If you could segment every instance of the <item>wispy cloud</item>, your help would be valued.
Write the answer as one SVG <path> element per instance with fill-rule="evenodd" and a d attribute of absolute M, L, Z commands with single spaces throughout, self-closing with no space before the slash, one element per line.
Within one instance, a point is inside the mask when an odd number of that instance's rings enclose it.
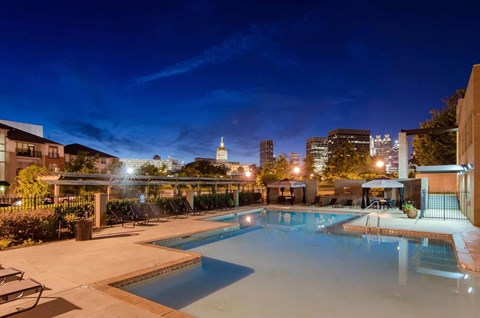
<path fill-rule="evenodd" d="M 236 56 L 242 55 L 252 51 L 269 41 L 272 30 L 268 30 L 264 28 L 254 25 L 250 25 L 247 31 L 236 33 L 222 42 L 222 43 L 214 46 L 206 50 L 201 54 L 197 56 L 174 64 L 166 67 L 161 71 L 140 77 L 135 78 L 134 81 L 137 84 L 145 83 L 162 78 L 173 76 L 191 71 L 203 65 L 224 62 L 230 60 Z"/>

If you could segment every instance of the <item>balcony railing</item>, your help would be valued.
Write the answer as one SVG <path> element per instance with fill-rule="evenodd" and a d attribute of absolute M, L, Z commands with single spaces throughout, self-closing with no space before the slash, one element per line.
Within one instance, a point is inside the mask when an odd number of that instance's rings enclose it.
<path fill-rule="evenodd" d="M 19 156 L 27 157 L 42 158 L 42 153 L 41 151 L 37 151 L 21 150 L 16 150 L 16 155 Z"/>
<path fill-rule="evenodd" d="M 48 158 L 54 159 L 58 159 L 60 157 L 59 154 L 60 153 L 49 153 L 48 156 Z"/>

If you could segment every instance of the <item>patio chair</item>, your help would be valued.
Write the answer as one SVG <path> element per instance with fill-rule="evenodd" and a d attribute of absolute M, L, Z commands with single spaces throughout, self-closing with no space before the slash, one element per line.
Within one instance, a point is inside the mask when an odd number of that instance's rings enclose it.
<path fill-rule="evenodd" d="M 388 208 L 391 209 L 395 208 L 396 204 L 396 200 L 394 199 L 390 199 L 388 203 Z"/>
<path fill-rule="evenodd" d="M 142 224 L 147 225 L 149 222 L 148 214 L 144 213 L 144 212 L 141 207 L 135 204 L 133 204 L 129 206 L 131 210 L 133 215 L 133 219 L 139 224 Z"/>
<path fill-rule="evenodd" d="M 278 196 L 277 201 L 278 204 L 287 204 L 286 197 L 282 195 L 283 196 Z"/>
<path fill-rule="evenodd" d="M 178 218 L 179 215 L 183 215 L 186 219 L 188 217 L 188 213 L 182 210 L 175 200 L 170 200 L 169 203 L 176 218 Z"/>
<path fill-rule="evenodd" d="M 153 216 L 157 218 L 157 222 L 158 221 L 168 222 L 168 218 L 169 218 L 168 214 L 163 208 L 163 212 L 162 209 L 156 204 L 149 204 L 147 205 L 148 211 L 147 209 L 147 214 L 151 217 Z M 162 213 L 165 220 L 160 220 L 161 216 L 162 217 Z"/>
<path fill-rule="evenodd" d="M 121 223 L 122 227 L 126 227 L 125 224 L 131 223 L 133 228 L 135 227 L 135 223 L 136 223 L 133 217 L 125 215 L 121 210 L 112 210 L 111 213 L 117 223 Z"/>
<path fill-rule="evenodd" d="M 7 268 L 5 269 L 0 267 L 0 285 L 2 285 L 7 282 L 14 280 L 20 280 L 23 278 L 24 272 L 16 269 L 14 268 Z"/>
<path fill-rule="evenodd" d="M 0 305 L 9 302 L 13 301 L 18 300 L 26 296 L 38 293 L 38 295 L 35 300 L 34 304 L 28 307 L 22 308 L 16 308 L 16 311 L 6 314 L 0 317 L 8 317 L 33 309 L 38 303 L 45 287 L 44 285 L 38 282 L 33 279 L 29 278 L 29 279 L 20 280 L 7 283 L 0 286 Z"/>

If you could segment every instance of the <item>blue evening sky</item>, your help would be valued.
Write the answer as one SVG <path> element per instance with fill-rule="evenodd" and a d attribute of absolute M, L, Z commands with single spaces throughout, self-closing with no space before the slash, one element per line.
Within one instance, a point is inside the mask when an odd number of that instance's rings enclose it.
<path fill-rule="evenodd" d="M 195 157 L 213 157 L 222 135 L 229 153 L 229 160 L 258 163 L 260 140 L 274 139 L 276 153 L 293 151 L 305 155 L 305 139 L 312 136 L 326 136 L 329 130 L 340 128 L 370 129 L 372 135 L 390 133 L 395 140 L 400 129 L 418 128 L 419 123 L 430 117 L 429 110 L 443 107 L 441 100 L 467 84 L 472 65 L 480 62 L 479 1 L 324 1 L 176 0 L 96 1 L 0 0 L 0 119 L 44 125 L 45 137 L 64 144 L 80 143 L 122 158 L 150 158 L 156 154 L 189 162 Z"/>

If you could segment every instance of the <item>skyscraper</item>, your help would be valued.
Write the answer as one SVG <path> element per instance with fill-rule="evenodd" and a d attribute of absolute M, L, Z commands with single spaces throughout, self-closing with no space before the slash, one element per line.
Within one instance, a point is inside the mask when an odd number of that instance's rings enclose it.
<path fill-rule="evenodd" d="M 266 163 L 273 162 L 274 158 L 274 149 L 273 140 L 265 140 L 260 142 L 260 166 L 263 167 Z"/>
<path fill-rule="evenodd" d="M 343 143 L 348 142 L 353 145 L 355 150 L 363 155 L 368 155 L 370 148 L 370 130 L 346 129 L 336 129 L 328 132 L 328 152 L 329 158 L 335 150 Z"/>
<path fill-rule="evenodd" d="M 299 165 L 300 163 L 300 154 L 293 152 L 291 152 L 290 155 L 290 163 L 295 165 Z"/>
<path fill-rule="evenodd" d="M 317 173 L 321 173 L 328 159 L 328 139 L 325 137 L 311 137 L 306 140 L 306 155 L 312 157 L 313 161 L 314 168 Z"/>
<path fill-rule="evenodd" d="M 228 155 L 226 147 L 224 145 L 223 137 L 221 137 L 221 139 L 219 147 L 217 148 L 216 157 L 216 161 L 219 162 L 227 162 L 228 160 Z"/>

